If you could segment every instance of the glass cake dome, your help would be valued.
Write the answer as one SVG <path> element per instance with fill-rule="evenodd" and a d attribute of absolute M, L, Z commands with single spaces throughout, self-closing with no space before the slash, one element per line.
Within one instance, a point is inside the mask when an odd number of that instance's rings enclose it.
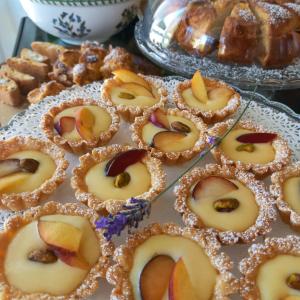
<path fill-rule="evenodd" d="M 189 77 L 199 68 L 206 76 L 216 77 L 245 88 L 251 88 L 257 85 L 264 88 L 291 88 L 300 86 L 300 0 L 196 0 L 155 0 L 148 2 L 144 18 L 137 24 L 135 34 L 137 43 L 144 54 L 164 68 L 177 74 Z"/>

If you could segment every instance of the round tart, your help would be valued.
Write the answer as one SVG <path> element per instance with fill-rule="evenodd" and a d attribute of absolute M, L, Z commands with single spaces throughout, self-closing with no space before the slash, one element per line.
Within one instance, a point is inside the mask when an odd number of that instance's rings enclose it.
<path fill-rule="evenodd" d="M 231 165 L 240 170 L 253 172 L 257 178 L 263 178 L 274 172 L 281 170 L 284 166 L 288 164 L 290 160 L 291 152 L 286 141 L 285 141 L 276 133 L 266 130 L 262 126 L 256 125 L 249 121 L 240 121 L 212 151 L 212 153 L 217 162 L 223 165 Z M 225 122 L 217 124 L 209 131 L 210 136 L 217 137 L 222 137 L 234 124 L 235 120 L 229 120 Z"/>
<path fill-rule="evenodd" d="M 64 152 L 53 144 L 31 137 L 24 137 L 18 136 L 0 142 L 0 207 L 16 211 L 38 205 L 40 201 L 46 198 L 56 190 L 57 186 L 63 182 L 66 176 L 65 171 L 68 167 L 68 163 L 64 157 Z"/>
<path fill-rule="evenodd" d="M 191 228 L 181 228 L 174 224 L 152 224 L 147 228 L 129 237 L 125 243 L 117 248 L 114 255 L 115 265 L 109 268 L 106 277 L 109 283 L 115 286 L 111 295 L 111 299 L 142 299 L 146 300 L 155 299 L 185 299 L 194 300 L 201 299 L 205 300 L 212 299 L 229 299 L 228 296 L 236 291 L 236 282 L 229 271 L 232 267 L 232 263 L 229 258 L 223 253 L 219 253 L 220 246 L 212 232 L 196 230 Z"/>
<path fill-rule="evenodd" d="M 109 256 L 113 250 L 112 245 L 104 240 L 102 232 L 95 230 L 95 222 L 98 216 L 91 210 L 74 203 L 62 205 L 55 202 L 50 202 L 42 206 L 25 211 L 23 215 L 16 215 L 10 218 L 5 222 L 4 229 L 0 234 L 1 247 L 0 264 L 0 283 L 3 288 L 3 292 L 8 299 L 83 299 L 93 294 L 98 286 L 98 278 L 105 276 L 109 263 Z"/>
<path fill-rule="evenodd" d="M 135 121 L 131 126 L 133 141 L 141 148 L 147 149 L 154 156 L 169 164 L 180 163 L 191 159 L 206 147 L 206 126 L 201 119 L 194 116 L 189 111 L 181 111 L 177 109 L 169 109 L 165 110 L 158 108 L 159 109 L 145 111 L 142 117 L 137 117 Z"/>
<path fill-rule="evenodd" d="M 131 146 L 112 145 L 110 146 L 92 150 L 92 152 L 80 157 L 80 166 L 74 169 L 71 184 L 74 190 L 77 199 L 92 208 L 98 211 L 105 209 L 111 213 L 114 213 L 122 209 L 123 205 L 128 204 L 132 197 L 151 200 L 156 196 L 164 189 L 166 182 L 166 177 L 159 160 L 150 156 L 150 155 L 145 149 L 136 149 Z"/>
<path fill-rule="evenodd" d="M 108 104 L 116 107 L 118 111 L 125 120 L 132 123 L 136 117 L 142 115 L 144 110 L 148 108 L 152 108 L 163 107 L 167 100 L 167 91 L 163 86 L 162 82 L 150 77 L 139 74 L 135 74 L 134 72 L 124 69 L 113 71 L 114 78 L 105 80 L 102 89 L 102 99 L 106 101 Z"/>
<path fill-rule="evenodd" d="M 249 257 L 242 260 L 239 267 L 240 271 L 243 275 L 241 279 L 240 290 L 243 299 L 252 300 L 300 300 L 300 276 L 299 272 L 300 266 L 300 238 L 297 236 L 291 236 L 291 235 L 284 238 L 267 238 L 264 244 L 254 244 L 248 249 Z"/>
<path fill-rule="evenodd" d="M 176 104 L 179 109 L 185 109 L 189 111 L 193 114 L 202 118 L 205 122 L 209 124 L 221 121 L 231 114 L 235 113 L 240 105 L 240 95 L 233 88 L 221 81 L 202 77 L 200 72 L 198 70 L 191 80 L 184 81 L 178 84 L 173 95 L 173 98 Z"/>
<path fill-rule="evenodd" d="M 292 165 L 288 166 L 281 171 L 273 174 L 271 177 L 272 184 L 270 188 L 271 192 L 276 200 L 276 204 L 283 221 L 291 225 L 292 228 L 298 231 L 300 230 L 300 205 L 299 201 L 300 197 L 300 162 L 298 161 Z"/>
<path fill-rule="evenodd" d="M 70 102 L 62 102 L 59 106 L 51 108 L 42 118 L 41 126 L 48 139 L 69 152 L 80 153 L 86 152 L 94 148 L 107 144 L 118 130 L 120 120 L 114 108 L 92 100 L 82 99 L 76 99 Z"/>
<path fill-rule="evenodd" d="M 203 168 L 196 168 L 180 179 L 180 183 L 175 189 L 176 199 L 175 208 L 182 216 L 184 223 L 188 226 L 200 228 L 213 228 L 217 233 L 219 240 L 224 244 L 232 244 L 240 242 L 247 243 L 251 242 L 259 235 L 263 235 L 271 231 L 271 223 L 276 217 L 276 211 L 273 205 L 273 200 L 262 184 L 256 180 L 253 174 L 240 171 L 232 167 L 210 164 Z"/>

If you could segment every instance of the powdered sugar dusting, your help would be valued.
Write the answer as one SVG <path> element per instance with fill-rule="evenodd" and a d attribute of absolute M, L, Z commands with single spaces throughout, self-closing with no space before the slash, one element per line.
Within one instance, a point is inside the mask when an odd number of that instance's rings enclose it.
<path fill-rule="evenodd" d="M 248 9 L 240 9 L 238 12 L 239 16 L 243 21 L 248 22 L 256 22 L 256 19 L 253 13 Z"/>
<path fill-rule="evenodd" d="M 286 9 L 285 8 L 275 4 L 271 4 L 266 2 L 259 2 L 258 5 L 264 9 L 269 15 L 269 20 L 270 24 L 275 25 L 284 21 L 290 18 L 292 18 L 292 14 Z"/>
<path fill-rule="evenodd" d="M 300 16 L 300 2 L 299 4 L 295 3 L 286 3 L 285 6 L 286 7 L 290 9 L 294 12 Z"/>

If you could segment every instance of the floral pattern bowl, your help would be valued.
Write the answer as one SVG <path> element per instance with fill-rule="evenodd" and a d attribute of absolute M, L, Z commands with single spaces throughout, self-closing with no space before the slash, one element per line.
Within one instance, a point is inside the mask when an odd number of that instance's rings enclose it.
<path fill-rule="evenodd" d="M 106 40 L 111 36 L 124 28 L 136 16 L 138 9 L 140 0 L 20 0 L 21 4 L 28 15 L 35 24 L 43 30 L 71 44 L 79 44 L 85 40 L 96 40 L 101 42 Z"/>

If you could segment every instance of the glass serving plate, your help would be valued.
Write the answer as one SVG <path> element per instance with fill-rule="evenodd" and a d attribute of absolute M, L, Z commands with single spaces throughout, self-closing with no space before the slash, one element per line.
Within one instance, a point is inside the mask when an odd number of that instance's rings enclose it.
<path fill-rule="evenodd" d="M 271 57 L 261 54 L 265 51 L 257 50 L 262 47 L 265 36 L 258 31 L 258 18 L 254 15 L 255 21 L 252 25 L 237 18 L 233 19 L 233 12 L 234 4 L 241 1 L 214 1 L 215 4 L 206 4 L 211 2 L 204 0 L 198 1 L 176 0 L 159 0 L 155 1 L 148 1 L 148 5 L 144 19 L 137 24 L 135 30 L 135 37 L 138 45 L 143 54 L 164 68 L 175 73 L 189 78 L 198 68 L 207 76 L 221 79 L 245 89 L 250 89 L 256 86 L 262 89 L 292 89 L 300 86 L 300 37 L 295 32 L 297 28 L 290 29 L 285 37 L 281 36 L 270 41 L 274 46 Z M 293 14 L 287 8 L 276 5 L 275 9 L 280 10 L 279 20 L 275 19 L 276 25 L 287 26 L 289 20 L 285 23 L 280 19 L 281 9 L 286 13 Z M 242 14 L 255 12 L 252 8 L 248 11 L 239 9 L 237 13 Z M 287 58 L 291 52 L 296 53 L 292 59 Z M 221 7 L 217 7 L 218 3 L 223 3 Z M 227 55 L 220 56 L 224 51 Z M 229 51 L 229 45 L 234 48 Z M 266 64 L 265 69 L 261 64 Z M 284 66 L 278 69 L 278 65 Z M 231 43 L 227 42 L 230 38 Z M 213 14 L 217 13 L 217 17 Z"/>
<path fill-rule="evenodd" d="M 266 128 L 277 132 L 287 140 L 293 152 L 293 160 L 300 160 L 300 116 L 296 114 L 289 108 L 282 104 L 271 102 L 264 97 L 253 92 L 240 91 L 242 98 L 241 106 L 237 113 L 231 117 L 237 122 L 240 118 L 252 120 L 254 123 L 263 125 Z M 41 116 L 51 108 L 62 102 L 77 98 L 90 98 L 99 101 L 99 95 L 102 84 L 100 81 L 83 87 L 76 86 L 64 91 L 58 96 L 48 97 L 38 104 L 30 106 L 30 108 L 13 118 L 9 125 L 0 129 L 0 141 L 16 135 L 29 135 L 45 139 L 45 138 L 39 126 Z M 182 175 L 195 166 L 204 166 L 208 163 L 213 163 L 214 161 L 210 153 L 210 148 L 203 153 L 189 162 L 175 166 L 164 166 L 167 176 L 168 188 L 159 195 L 155 200 L 152 206 L 152 211 L 149 218 L 140 223 L 139 228 L 155 222 L 161 223 L 172 222 L 183 225 L 180 216 L 173 208 L 174 200 L 173 189 L 178 180 Z M 78 156 L 68 153 L 66 157 L 70 161 L 70 166 L 67 173 L 68 178 L 52 196 L 47 201 L 53 200 L 65 203 L 76 201 L 73 191 L 70 186 L 71 170 L 78 165 Z M 235 264 L 234 274 L 238 276 L 237 265 L 241 258 L 246 256 L 249 245 L 236 245 L 222 248 L 233 260 Z M 115 135 L 110 144 L 118 143 L 123 144 L 125 143 L 132 144 L 129 133 L 129 124 L 122 121 L 119 132 Z M 105 280 L 100 280 L 100 286 L 95 295 L 89 299 L 107 300 L 110 297 L 111 287 Z M 274 223 L 273 230 L 268 236 L 283 236 L 294 233 L 284 224 L 279 219 Z M 170 94 L 178 83 L 185 78 L 176 77 L 167 77 L 162 79 Z M 0 213 L 0 228 L 11 213 L 3 210 Z M 123 242 L 128 235 L 125 230 L 120 237 L 113 240 L 118 245 Z M 240 299 L 237 295 L 231 299 Z M 262 241 L 261 237 L 256 241 Z M 172 106 L 172 102 L 167 105 Z M 213 143 L 211 147 L 216 146 Z"/>

